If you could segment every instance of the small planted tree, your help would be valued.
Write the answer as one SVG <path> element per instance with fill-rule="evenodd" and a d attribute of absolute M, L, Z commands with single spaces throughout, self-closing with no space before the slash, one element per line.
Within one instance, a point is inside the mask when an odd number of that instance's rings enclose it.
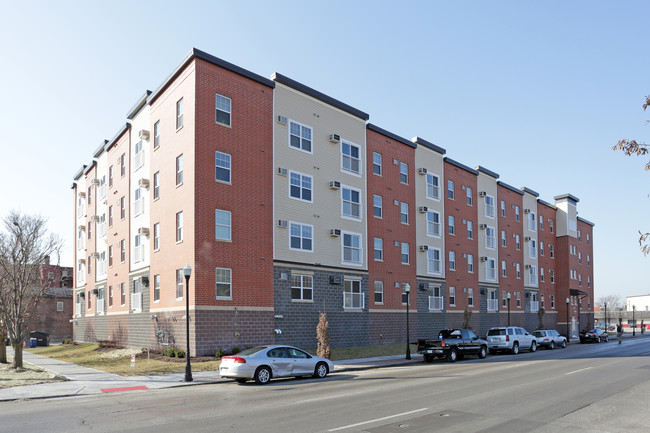
<path fill-rule="evenodd" d="M 472 312 L 471 310 L 465 309 L 464 311 L 463 318 L 463 322 L 461 326 L 462 329 L 472 329 L 470 324 L 471 320 Z"/>
<path fill-rule="evenodd" d="M 317 356 L 329 359 L 331 357 L 330 338 L 328 328 L 329 325 L 327 319 L 326 313 L 320 313 L 319 322 L 317 326 L 317 338 L 318 342 L 317 347 Z"/>
<path fill-rule="evenodd" d="M 544 329 L 543 317 L 545 313 L 545 309 L 543 308 L 539 308 L 538 313 L 538 329 Z"/>

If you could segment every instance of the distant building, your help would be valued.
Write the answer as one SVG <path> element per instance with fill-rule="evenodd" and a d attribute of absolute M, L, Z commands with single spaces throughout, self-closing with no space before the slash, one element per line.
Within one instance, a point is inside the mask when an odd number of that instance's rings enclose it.
<path fill-rule="evenodd" d="M 73 327 L 70 321 L 73 314 L 73 289 L 70 287 L 47 287 L 46 291 L 35 310 L 31 320 L 27 325 L 29 331 L 41 331 L 50 334 L 50 342 L 59 342 L 63 339 L 73 337 Z"/>
<path fill-rule="evenodd" d="M 632 311 L 634 306 L 636 311 L 650 311 L 650 294 L 646 295 L 642 295 L 632 296 L 626 297 L 625 306 L 626 311 Z"/>

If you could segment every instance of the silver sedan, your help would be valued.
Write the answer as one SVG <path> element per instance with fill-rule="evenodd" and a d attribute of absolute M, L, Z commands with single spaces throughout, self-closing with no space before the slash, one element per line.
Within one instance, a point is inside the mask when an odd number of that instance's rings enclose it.
<path fill-rule="evenodd" d="M 312 376 L 318 378 L 324 378 L 334 367 L 330 360 L 312 355 L 300 349 L 289 346 L 272 345 L 274 346 L 261 346 L 247 349 L 234 355 L 222 357 L 220 367 L 220 376 L 226 378 L 232 378 L 241 383 L 254 379 L 257 384 L 267 384 L 271 378 L 301 376 Z"/>

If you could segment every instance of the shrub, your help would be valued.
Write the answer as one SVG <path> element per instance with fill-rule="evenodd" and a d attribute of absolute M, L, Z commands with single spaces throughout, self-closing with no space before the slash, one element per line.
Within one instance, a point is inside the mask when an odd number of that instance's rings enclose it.
<path fill-rule="evenodd" d="M 215 355 L 217 358 L 221 358 L 226 355 L 226 354 L 225 350 L 218 348 Z"/>
<path fill-rule="evenodd" d="M 176 348 L 172 346 L 168 346 L 163 349 L 163 355 L 166 356 L 171 357 L 175 357 L 176 355 Z"/>
<path fill-rule="evenodd" d="M 62 344 L 72 344 L 72 340 L 69 338 L 66 338 L 62 339 Z"/>
<path fill-rule="evenodd" d="M 234 355 L 240 352 L 241 351 L 239 347 L 237 346 L 233 346 L 231 350 L 231 354 Z"/>
<path fill-rule="evenodd" d="M 175 352 L 175 356 L 178 358 L 185 358 L 185 351 L 182 349 L 176 349 Z"/>

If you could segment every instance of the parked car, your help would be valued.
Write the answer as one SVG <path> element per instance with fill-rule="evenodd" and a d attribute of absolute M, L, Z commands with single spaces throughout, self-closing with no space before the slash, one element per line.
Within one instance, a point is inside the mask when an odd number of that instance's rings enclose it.
<path fill-rule="evenodd" d="M 273 346 L 261 346 L 247 349 L 232 356 L 221 357 L 220 372 L 221 377 L 233 378 L 240 384 L 252 379 L 259 384 L 267 384 L 272 378 L 302 376 L 312 376 L 318 378 L 324 378 L 334 367 L 330 360 L 312 355 L 298 348 L 287 346 L 271 345 Z"/>
<path fill-rule="evenodd" d="M 428 363 L 432 362 L 434 358 L 446 358 L 450 362 L 454 362 L 458 359 L 463 359 L 465 355 L 476 355 L 483 360 L 487 355 L 487 342 L 479 338 L 472 330 L 466 329 L 448 329 L 439 331 L 438 339 L 418 339 L 418 353 L 423 354 L 424 361 Z"/>
<path fill-rule="evenodd" d="M 537 338 L 537 346 L 549 349 L 554 349 L 559 346 L 559 347 L 566 348 L 567 344 L 565 336 L 560 335 L 558 331 L 554 330 L 537 330 L 532 333 Z"/>
<path fill-rule="evenodd" d="M 603 341 L 606 342 L 608 341 L 608 334 L 599 328 L 595 328 L 589 331 L 585 330 L 581 331 L 579 335 L 581 343 L 592 342 L 599 343 Z"/>
<path fill-rule="evenodd" d="M 490 354 L 494 354 L 498 351 L 509 351 L 513 354 L 518 354 L 521 349 L 525 349 L 534 352 L 537 350 L 537 341 L 534 336 L 521 327 L 510 326 L 508 327 L 496 327 L 489 329 L 487 335 L 488 349 Z"/>

